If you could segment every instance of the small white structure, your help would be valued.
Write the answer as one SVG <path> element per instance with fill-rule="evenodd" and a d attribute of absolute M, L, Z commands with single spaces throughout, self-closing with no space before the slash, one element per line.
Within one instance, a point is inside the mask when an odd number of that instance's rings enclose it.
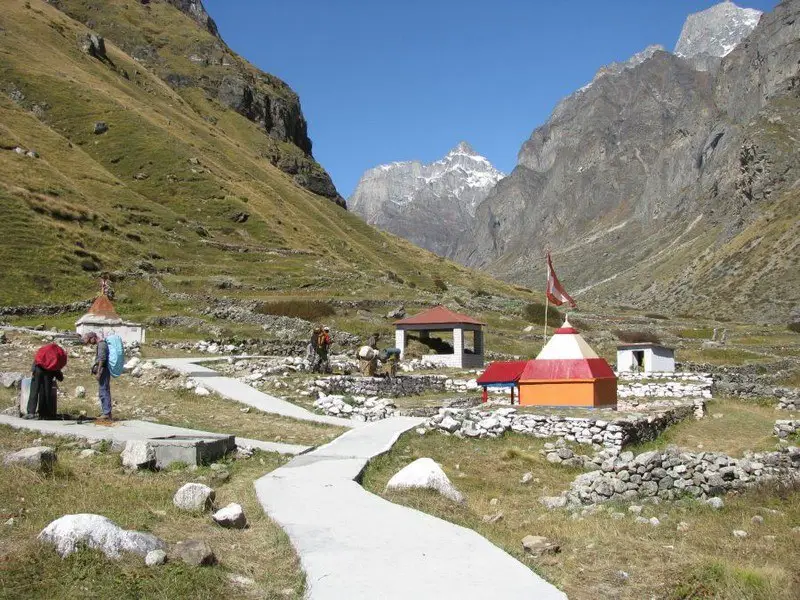
<path fill-rule="evenodd" d="M 117 334 L 125 344 L 136 343 L 143 344 L 145 340 L 145 328 L 140 324 L 123 320 L 116 312 L 111 302 L 107 296 L 102 294 L 97 297 L 87 313 L 76 321 L 76 332 L 80 335 L 91 332 L 100 333 L 104 336 Z"/>
<path fill-rule="evenodd" d="M 643 373 L 664 372 L 675 372 L 675 366 L 674 349 L 648 342 L 649 343 L 634 343 L 617 346 L 617 372 L 639 372 Z"/>
<path fill-rule="evenodd" d="M 452 353 L 442 353 L 423 355 L 422 360 L 446 367 L 459 368 L 482 368 L 484 364 L 484 347 L 483 328 L 485 324 L 469 316 L 451 311 L 443 306 L 439 305 L 415 316 L 396 321 L 395 346 L 401 350 L 401 358 L 404 356 L 408 331 L 418 332 L 421 340 L 430 339 L 430 332 L 452 332 Z M 465 339 L 465 333 L 471 333 L 472 340 Z"/>

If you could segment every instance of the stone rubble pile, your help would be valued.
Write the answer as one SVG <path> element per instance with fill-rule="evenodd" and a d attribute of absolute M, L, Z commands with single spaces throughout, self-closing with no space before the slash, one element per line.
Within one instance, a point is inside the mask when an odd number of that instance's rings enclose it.
<path fill-rule="evenodd" d="M 800 420 L 779 420 L 774 423 L 773 434 L 782 439 L 784 439 L 800 431 Z"/>
<path fill-rule="evenodd" d="M 778 401 L 777 408 L 779 410 L 796 411 L 800 411 L 800 395 L 796 395 L 792 397 L 787 396 L 780 397 Z"/>
<path fill-rule="evenodd" d="M 394 415 L 396 407 L 391 399 L 386 398 L 359 396 L 326 395 L 321 392 L 319 398 L 313 403 L 314 407 L 331 416 L 349 417 L 356 420 L 370 422 L 386 418 Z"/>
<path fill-rule="evenodd" d="M 738 459 L 716 452 L 684 452 L 677 448 L 669 448 L 663 451 L 649 451 L 634 457 L 631 452 L 624 452 L 615 457 L 610 457 L 602 462 L 601 468 L 578 476 L 572 483 L 570 489 L 562 494 L 563 505 L 576 506 L 614 501 L 625 501 L 640 498 L 658 498 L 664 500 L 672 500 L 684 496 L 705 499 L 779 478 L 783 481 L 794 479 L 800 480 L 800 448 L 790 447 L 773 452 L 746 453 L 744 458 Z M 545 500 L 552 502 L 553 498 L 541 499 L 546 504 Z"/>
<path fill-rule="evenodd" d="M 712 391 L 713 379 L 709 373 L 620 373 L 618 377 L 618 398 L 704 398 L 708 399 L 712 398 Z"/>
<path fill-rule="evenodd" d="M 609 410 L 610 420 L 527 413 L 518 413 L 517 409 L 509 407 L 491 411 L 476 409 L 442 408 L 437 414 L 426 421 L 425 427 L 461 437 L 476 438 L 497 437 L 508 431 L 530 435 L 540 438 L 557 437 L 579 443 L 615 448 L 621 448 L 629 444 L 653 440 L 666 428 L 695 415 L 695 402 L 688 402 L 683 405 L 648 414 L 635 414 L 619 416 Z"/>

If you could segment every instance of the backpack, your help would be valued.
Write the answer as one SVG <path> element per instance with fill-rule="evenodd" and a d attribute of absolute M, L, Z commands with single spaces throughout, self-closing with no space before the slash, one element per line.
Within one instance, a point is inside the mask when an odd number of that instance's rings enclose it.
<path fill-rule="evenodd" d="M 105 338 L 109 351 L 108 360 L 109 372 L 114 377 L 119 377 L 123 372 L 125 361 L 123 344 L 121 338 L 117 335 L 112 335 Z"/>
<path fill-rule="evenodd" d="M 34 359 L 35 364 L 46 370 L 53 371 L 59 371 L 63 369 L 67 362 L 67 355 L 63 348 L 54 343 L 51 343 L 40 348 L 37 352 Z"/>

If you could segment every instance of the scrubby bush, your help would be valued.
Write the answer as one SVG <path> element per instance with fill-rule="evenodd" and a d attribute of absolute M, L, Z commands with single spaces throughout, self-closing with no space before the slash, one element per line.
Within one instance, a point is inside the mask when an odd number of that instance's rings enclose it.
<path fill-rule="evenodd" d="M 533 302 L 526 305 L 523 310 L 524 316 L 529 322 L 536 324 L 545 324 L 545 304 L 540 302 Z M 560 325 L 563 319 L 561 314 L 555 307 L 548 305 L 547 310 L 548 324 L 551 325 L 556 326 Z"/>
<path fill-rule="evenodd" d="M 447 284 L 440 278 L 436 278 L 434 279 L 433 280 L 433 285 L 435 289 L 442 292 L 447 292 L 448 288 Z"/>
<path fill-rule="evenodd" d="M 661 314 L 655 313 L 645 313 L 645 317 L 660 320 L 669 320 L 669 317 Z"/>
<path fill-rule="evenodd" d="M 303 300 L 286 300 L 260 304 L 256 309 L 257 313 L 268 315 L 284 316 L 298 318 L 310 321 L 316 321 L 336 314 L 335 310 L 330 304 L 321 301 Z"/>
<path fill-rule="evenodd" d="M 800 333 L 800 321 L 790 323 L 787 327 L 787 329 L 795 333 Z"/>
<path fill-rule="evenodd" d="M 655 333 L 646 331 L 625 331 L 617 330 L 612 333 L 623 343 L 649 343 L 660 344 L 660 338 Z"/>

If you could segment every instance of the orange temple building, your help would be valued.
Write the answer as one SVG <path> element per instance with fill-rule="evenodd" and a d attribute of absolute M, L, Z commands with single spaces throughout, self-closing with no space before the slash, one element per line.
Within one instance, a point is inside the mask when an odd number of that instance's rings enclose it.
<path fill-rule="evenodd" d="M 519 379 L 519 405 L 529 405 L 569 407 L 617 407 L 617 379 L 611 367 L 605 359 L 599 357 L 578 332 L 566 319 L 562 327 L 558 329 L 544 347 L 535 360 L 528 361 Z"/>

